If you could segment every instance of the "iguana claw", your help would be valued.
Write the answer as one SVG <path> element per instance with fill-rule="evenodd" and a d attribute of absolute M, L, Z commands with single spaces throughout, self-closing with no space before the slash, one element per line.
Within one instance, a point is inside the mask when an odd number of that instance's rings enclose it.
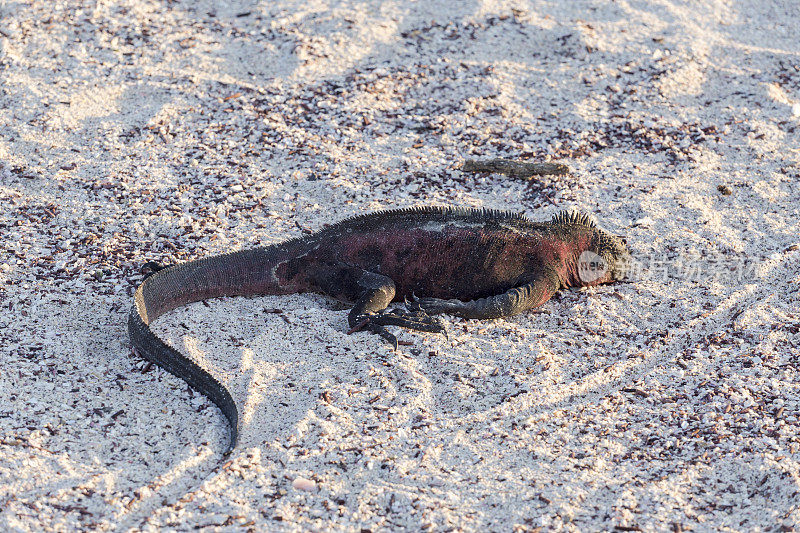
<path fill-rule="evenodd" d="M 398 347 L 398 341 L 395 335 L 391 333 L 384 327 L 380 325 L 376 324 L 369 324 L 365 327 L 370 331 L 377 334 L 392 346 L 393 350 L 397 351 Z"/>
<path fill-rule="evenodd" d="M 424 311 L 418 302 L 419 302 L 420 298 L 418 297 L 412 292 L 410 302 L 407 297 L 404 299 L 404 303 L 408 311 L 413 313 L 424 312 Z"/>
<path fill-rule="evenodd" d="M 404 327 L 412 330 L 436 333 L 445 332 L 445 328 L 438 319 L 430 316 L 421 310 L 412 308 L 406 310 L 396 309 L 379 313 L 362 315 L 357 317 L 348 333 L 364 330 L 370 331 L 379 335 L 397 348 L 397 340 L 395 336 L 387 331 L 385 327 L 390 325 Z"/>

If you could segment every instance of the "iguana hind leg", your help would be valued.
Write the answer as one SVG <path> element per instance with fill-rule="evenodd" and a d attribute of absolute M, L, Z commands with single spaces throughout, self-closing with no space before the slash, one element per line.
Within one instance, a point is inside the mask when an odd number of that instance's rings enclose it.
<path fill-rule="evenodd" d="M 439 320 L 430 316 L 421 309 L 395 309 L 390 311 L 386 309 L 395 296 L 395 284 L 389 277 L 346 264 L 336 264 L 317 271 L 312 277 L 315 284 L 324 292 L 336 298 L 356 302 L 348 315 L 350 333 L 363 330 L 367 330 L 379 335 L 396 349 L 397 345 L 397 338 L 385 328 L 390 325 L 403 327 L 414 330 L 428 332 L 443 332 L 444 328 Z"/>
<path fill-rule="evenodd" d="M 364 271 L 357 281 L 362 294 L 348 315 L 348 319 L 352 332 L 364 329 L 377 334 L 397 349 L 397 338 L 384 327 L 392 325 L 425 332 L 445 332 L 444 328 L 440 321 L 421 310 L 395 309 L 387 312 L 386 307 L 392 300 L 395 294 L 395 286 L 393 281 L 388 277 L 370 272 Z"/>

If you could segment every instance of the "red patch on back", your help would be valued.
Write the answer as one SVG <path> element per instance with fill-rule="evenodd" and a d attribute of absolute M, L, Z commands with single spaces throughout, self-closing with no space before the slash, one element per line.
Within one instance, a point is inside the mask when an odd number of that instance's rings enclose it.
<path fill-rule="evenodd" d="M 412 295 L 468 300 L 501 293 L 524 282 L 537 274 L 545 261 L 554 259 L 558 250 L 538 233 L 523 233 L 477 226 L 446 225 L 440 228 L 431 223 L 427 228 L 403 229 L 396 227 L 373 229 L 369 234 L 355 233 L 343 236 L 339 243 L 341 261 L 385 275 L 393 280 L 396 286 L 396 301 Z"/>

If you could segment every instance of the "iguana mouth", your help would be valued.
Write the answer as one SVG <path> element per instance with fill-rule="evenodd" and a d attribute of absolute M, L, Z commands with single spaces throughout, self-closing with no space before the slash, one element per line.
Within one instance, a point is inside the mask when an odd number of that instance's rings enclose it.
<path fill-rule="evenodd" d="M 632 261 L 632 257 L 630 253 L 626 251 L 626 252 L 618 256 L 612 258 L 608 261 L 612 265 L 611 274 L 613 280 L 618 281 L 623 280 L 627 275 L 630 269 L 630 265 Z"/>

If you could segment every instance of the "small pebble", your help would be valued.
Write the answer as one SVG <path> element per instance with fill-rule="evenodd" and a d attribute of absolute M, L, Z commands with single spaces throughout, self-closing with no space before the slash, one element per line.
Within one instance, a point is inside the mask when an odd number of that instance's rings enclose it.
<path fill-rule="evenodd" d="M 294 489 L 309 492 L 314 492 L 317 488 L 317 484 L 312 480 L 306 479 L 308 478 L 298 477 L 292 482 L 292 486 Z"/>

